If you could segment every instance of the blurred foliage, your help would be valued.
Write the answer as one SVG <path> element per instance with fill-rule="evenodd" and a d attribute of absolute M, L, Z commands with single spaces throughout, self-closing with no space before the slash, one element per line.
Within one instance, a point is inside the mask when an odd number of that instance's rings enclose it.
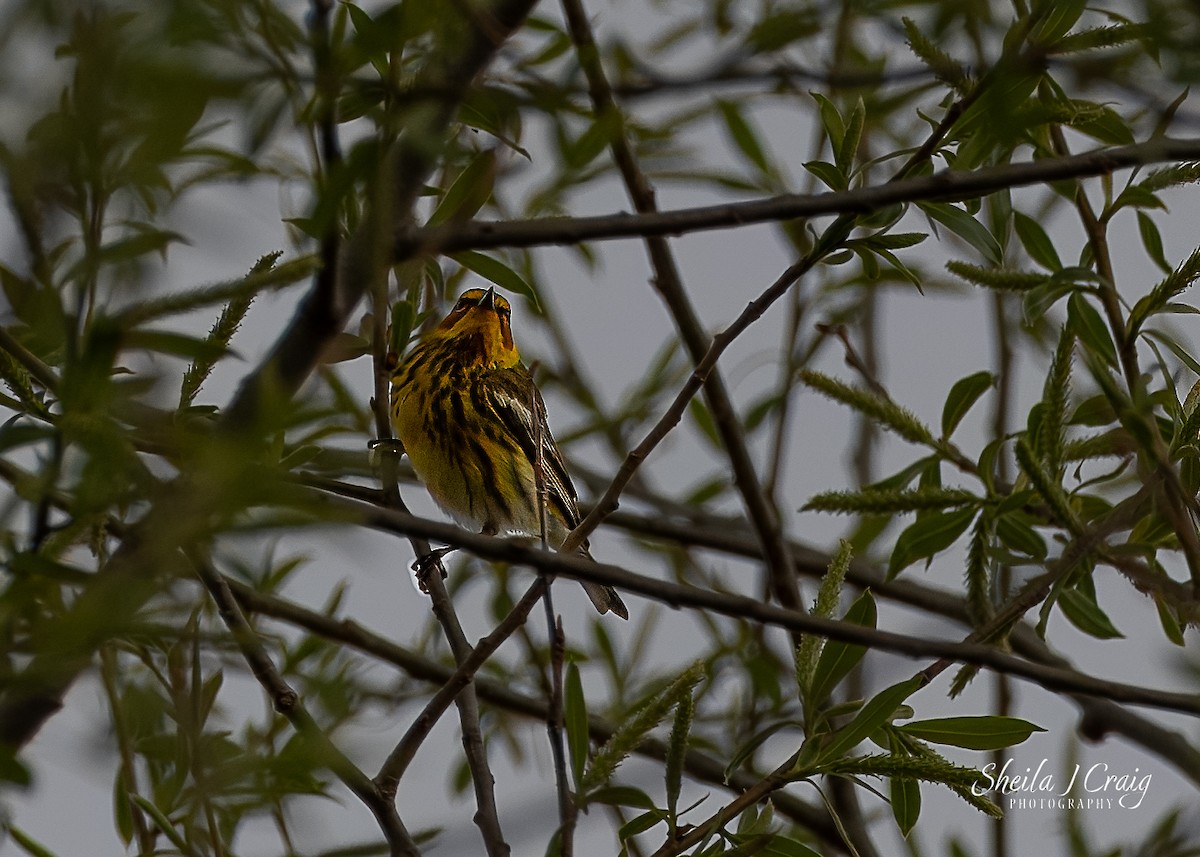
<path fill-rule="evenodd" d="M 658 419 L 692 367 L 667 326 L 645 369 L 606 401 L 596 364 L 574 346 L 570 296 L 545 274 L 540 250 L 492 249 L 394 259 L 395 229 L 579 214 L 587 195 L 621 177 L 608 148 L 621 125 L 593 113 L 571 34 L 554 4 L 542 4 L 463 95 L 446 138 L 409 140 L 431 107 L 456 95 L 428 71 L 462 34 L 461 4 L 245 2 L 241 0 L 10 0 L 0 20 L 0 163 L 8 210 L 0 261 L 0 692 L 0 700 L 48 679 L 34 667 L 81 648 L 103 692 L 105 720 L 95 728 L 111 770 L 113 830 L 131 853 L 228 855 L 249 832 L 274 832 L 280 854 L 311 853 L 292 839 L 297 810 L 313 798 L 347 800 L 328 758 L 268 706 L 248 714 L 248 668 L 184 553 L 209 553 L 318 727 L 336 742 L 356 740 L 374 714 L 408 723 L 455 663 L 431 618 L 388 640 L 342 620 L 343 583 L 315 609 L 291 602 L 289 584 L 304 558 L 276 554 L 293 534 L 359 522 L 321 497 L 380 502 L 369 377 L 440 314 L 472 277 L 520 296 L 520 330 L 528 333 L 567 453 L 585 496 L 599 494 L 623 457 Z M 745 395 L 740 419 L 785 522 L 795 510 L 852 516 L 850 535 L 801 569 L 820 579 L 811 615 L 882 628 L 880 602 L 898 597 L 1004 650 L 1028 613 L 1042 637 L 1057 616 L 1098 640 L 1146 635 L 1146 617 L 1110 615 L 1096 592 L 1101 573 L 1143 594 L 1165 641 L 1181 646 L 1200 617 L 1200 357 L 1188 335 L 1200 250 L 1173 257 L 1160 231 L 1168 205 L 1200 179 L 1197 163 L 1163 164 L 963 200 L 916 199 L 867 213 L 776 223 L 781 261 L 811 260 L 804 282 L 773 312 L 786 319 L 774 382 Z M 1071 0 L 844 2 L 629 1 L 595 6 L 601 54 L 641 167 L 656 186 L 684 186 L 716 203 L 794 192 L 841 192 L 950 169 L 994 168 L 1193 131 L 1200 13 L 1179 0 L 1089 5 Z M 938 826 L 922 809 L 922 781 L 942 786 L 990 817 L 1003 808 L 972 788 L 987 753 L 1021 743 L 1043 727 L 963 698 L 954 717 L 919 717 L 921 673 L 869 691 L 871 648 L 807 635 L 792 641 L 754 622 L 699 612 L 684 632 L 704 645 L 678 652 L 660 632 L 664 613 L 644 598 L 628 629 L 600 620 L 567 638 L 563 717 L 574 807 L 611 808 L 610 851 L 707 854 L 887 853 L 885 843 Z M 719 591 L 769 591 L 713 414 L 697 397 L 679 434 L 693 459 L 685 489 L 658 489 L 653 459 L 625 493 L 636 513 L 618 518 L 646 575 Z M 375 260 L 388 285 L 353 327 L 311 344 L 322 364 L 296 398 L 263 393 L 256 422 L 234 433 L 209 378 L 245 373 L 245 322 L 276 336 L 284 322 L 254 315 L 269 294 L 318 293 L 340 240 Z M 974 298 L 995 312 L 995 340 L 1045 377 L 1026 410 L 1014 394 L 1019 361 L 973 366 L 943 392 L 940 423 L 925 422 L 886 389 L 877 296 L 890 289 Z M 237 186 L 301 201 L 279 215 L 287 248 L 265 243 L 229 281 L 184 283 L 175 252 L 189 241 L 193 199 Z M 478 673 L 486 740 L 535 775 L 543 733 L 527 728 L 550 687 L 548 645 L 530 630 L 519 659 L 492 658 Z M 847 408 L 857 420 L 845 485 L 788 485 L 796 405 L 815 392 Z M 402 139 L 437 160 L 412 210 L 387 212 L 390 145 Z M 502 619 L 523 576 L 457 563 L 447 583 L 456 598 L 487 581 L 486 621 Z M 131 544 L 152 542 L 155 560 L 99 609 L 79 612 Z M 1169 813 L 1128 854 L 1190 854 L 1185 820 Z M 39 753 L 0 748 L 0 780 L 17 790 L 38 778 Z M 1113 268 L 1114 234 L 1136 234 L 1152 284 Z M 341 829 L 343 853 L 385 853 L 361 811 Z M 913 571 L 937 563 L 962 566 L 959 592 L 932 590 Z M 45 833 L 6 819 L 5 846 L 43 855 Z M 603 277 L 600 246 L 552 237 L 585 269 Z M 889 805 L 891 820 L 865 822 L 841 784 Z M 876 455 L 885 432 L 904 444 L 904 465 L 881 474 Z M 815 366 L 840 341 L 854 377 L 847 381 Z M 438 760 L 447 789 L 467 789 L 462 757 Z M 655 758 L 662 784 L 622 765 L 631 752 Z M 351 242 L 381 209 L 391 217 L 364 248 Z M 837 456 L 833 437 L 801 443 L 806 455 Z M 1074 829 L 1072 853 L 1099 853 Z M 951 686 L 957 696 L 976 675 L 965 667 Z M 729 574 L 731 555 L 762 575 Z M 1053 218 L 1080 224 L 1078 232 L 1046 229 Z M 543 839 L 564 851 L 547 815 Z"/>

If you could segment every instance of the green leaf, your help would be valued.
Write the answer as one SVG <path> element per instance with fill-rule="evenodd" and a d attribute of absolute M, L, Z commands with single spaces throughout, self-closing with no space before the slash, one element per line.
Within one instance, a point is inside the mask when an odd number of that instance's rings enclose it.
<path fill-rule="evenodd" d="M 906 839 L 918 820 L 921 808 L 921 796 L 919 783 L 915 778 L 899 777 L 891 777 L 889 795 L 893 816 L 896 821 L 902 836 Z"/>
<path fill-rule="evenodd" d="M 494 150 L 487 150 L 476 156 L 463 170 L 442 197 L 441 201 L 427 222 L 427 226 L 436 226 L 451 220 L 462 221 L 469 219 L 485 204 L 491 195 L 496 173 L 496 160 Z"/>
<path fill-rule="evenodd" d="M 512 293 L 523 295 L 537 306 L 538 302 L 536 293 L 532 286 L 527 282 L 512 268 L 496 259 L 474 251 L 463 251 L 449 255 L 455 262 Z"/>
<path fill-rule="evenodd" d="M 132 798 L 176 847 L 181 852 L 189 857 L 198 857 L 197 853 L 182 836 L 168 817 L 156 806 L 150 801 L 140 795 L 132 794 Z"/>
<path fill-rule="evenodd" d="M 756 853 L 769 857 L 822 857 L 818 852 L 796 840 L 778 834 L 772 836 L 766 845 Z"/>
<path fill-rule="evenodd" d="M 26 851 L 32 857 L 57 857 L 54 853 L 31 837 L 11 822 L 7 822 L 4 829 L 17 845 Z"/>
<path fill-rule="evenodd" d="M 635 817 L 621 827 L 618 832 L 618 837 L 620 841 L 624 842 L 632 837 L 649 830 L 666 820 L 668 816 L 664 810 L 653 809 L 645 812 Z"/>
<path fill-rule="evenodd" d="M 904 530 L 898 537 L 889 562 L 887 579 L 892 579 L 901 571 L 920 559 L 926 559 L 949 547 L 966 531 L 977 513 L 974 506 L 951 511 L 930 513 L 920 518 Z"/>
<path fill-rule="evenodd" d="M 851 721 L 832 736 L 832 740 L 821 750 L 820 760 L 825 761 L 837 760 L 849 752 L 878 728 L 890 720 L 900 705 L 923 684 L 924 678 L 918 674 L 882 690 L 868 701 Z"/>
<path fill-rule="evenodd" d="M 588 803 L 597 803 L 615 806 L 625 806 L 649 810 L 657 810 L 655 803 L 643 790 L 626 786 L 607 786 L 595 790 L 587 795 Z"/>
<path fill-rule="evenodd" d="M 1030 41 L 1042 46 L 1050 46 L 1065 36 L 1080 18 L 1086 7 L 1086 0 L 1040 0 L 1033 7 L 1033 16 L 1037 23 L 1030 35 Z"/>
<path fill-rule="evenodd" d="M 865 121 L 865 105 L 861 97 L 859 97 L 846 125 L 845 133 L 842 141 L 836 152 L 835 162 L 844 173 L 849 174 L 858 150 Z"/>
<path fill-rule="evenodd" d="M 919 202 L 918 206 L 932 220 L 940 223 L 983 255 L 988 261 L 997 266 L 1002 263 L 1003 251 L 996 239 L 982 224 L 965 211 L 947 203 Z"/>
<path fill-rule="evenodd" d="M 717 106 L 721 114 L 727 132 L 737 147 L 757 168 L 763 175 L 769 175 L 773 172 L 764 149 L 761 144 L 757 134 L 744 117 L 738 105 L 730 101 L 718 98 Z"/>
<path fill-rule="evenodd" d="M 125 348 L 141 349 L 188 358 L 198 361 L 206 361 L 217 360 L 231 352 L 225 344 L 206 338 L 200 338 L 176 332 L 139 329 L 126 332 L 123 337 L 123 344 Z"/>
<path fill-rule="evenodd" d="M 803 163 L 804 168 L 815 176 L 832 190 L 837 191 L 847 190 L 848 184 L 848 178 L 838 167 L 825 161 L 816 160 Z"/>
<path fill-rule="evenodd" d="M 1036 220 L 1020 212 L 1015 212 L 1013 222 L 1018 237 L 1031 259 L 1051 271 L 1060 271 L 1063 266 L 1060 260 L 1055 247 L 1042 227 Z"/>
<path fill-rule="evenodd" d="M 996 377 L 991 372 L 981 371 L 965 377 L 956 382 L 952 387 L 944 405 L 942 416 L 942 429 L 943 437 L 949 437 L 976 401 L 989 389 L 995 386 Z"/>
<path fill-rule="evenodd" d="M 1077 291 L 1072 294 L 1068 300 L 1068 327 L 1082 343 L 1111 367 L 1116 368 L 1118 364 L 1117 353 L 1107 326 L 1098 311 Z"/>
<path fill-rule="evenodd" d="M 1100 639 L 1124 638 L 1123 634 L 1115 627 L 1090 593 L 1086 593 L 1080 588 L 1062 590 L 1057 601 L 1064 616 L 1079 630 L 1093 637 Z"/>
<path fill-rule="evenodd" d="M 807 707 L 815 709 L 823 703 L 842 680 L 865 655 L 866 646 L 834 640 L 828 640 L 822 650 L 813 673 L 805 703 Z M 870 590 L 865 590 L 854 602 L 843 617 L 843 621 L 868 628 L 876 628 L 877 608 Z"/>
<path fill-rule="evenodd" d="M 845 133 L 845 124 L 836 106 L 825 96 L 816 92 L 811 92 L 812 97 L 818 102 L 820 115 L 822 123 L 830 142 L 831 151 L 836 152 L 840 150 Z"/>
<path fill-rule="evenodd" d="M 899 731 L 924 741 L 976 750 L 994 750 L 1021 744 L 1035 732 L 1045 732 L 1043 728 L 1019 718 L 995 715 L 936 718 L 910 722 L 898 727 Z"/>
<path fill-rule="evenodd" d="M 1047 544 L 1031 525 L 1034 520 L 1020 511 L 1015 511 L 997 517 L 995 524 L 996 535 L 1007 547 L 1037 560 L 1044 560 L 1047 555 Z"/>
<path fill-rule="evenodd" d="M 568 751 L 574 783 L 577 791 L 581 790 L 582 777 L 587 763 L 589 736 L 587 711 L 578 666 L 573 661 L 567 665 L 564 689 L 564 722 Z"/>
<path fill-rule="evenodd" d="M 1185 640 L 1181 626 L 1171 607 L 1160 597 L 1156 597 L 1155 601 L 1158 615 L 1165 634 L 1170 641 L 1176 645 L 1181 647 L 1185 646 Z"/>

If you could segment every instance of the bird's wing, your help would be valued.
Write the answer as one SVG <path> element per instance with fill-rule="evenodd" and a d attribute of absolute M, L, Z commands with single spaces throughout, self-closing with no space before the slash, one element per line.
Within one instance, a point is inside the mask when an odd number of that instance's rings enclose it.
<path fill-rule="evenodd" d="M 535 437 L 535 419 L 541 442 L 541 455 L 543 480 L 551 499 L 570 527 L 576 526 L 580 519 L 577 503 L 577 494 L 548 424 L 544 402 L 528 371 L 522 365 L 509 369 L 500 369 L 487 373 L 481 386 L 483 395 L 532 465 L 536 460 Z"/>

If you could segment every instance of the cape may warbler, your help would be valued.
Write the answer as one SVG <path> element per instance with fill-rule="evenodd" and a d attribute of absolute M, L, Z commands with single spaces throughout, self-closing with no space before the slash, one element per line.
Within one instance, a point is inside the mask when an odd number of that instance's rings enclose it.
<path fill-rule="evenodd" d="M 538 436 L 545 497 L 546 540 L 557 548 L 580 520 L 577 496 L 547 422 L 543 400 L 519 355 L 510 326 L 511 304 L 491 289 L 469 289 L 459 299 L 452 311 L 411 350 L 392 376 L 391 413 L 396 433 L 416 472 L 437 504 L 463 525 L 487 534 L 512 533 L 539 535 L 541 530 L 534 465 Z M 609 611 L 628 619 L 627 607 L 612 587 L 583 581 L 586 592 L 600 614 Z M 579 553 L 590 558 L 585 542 Z"/>

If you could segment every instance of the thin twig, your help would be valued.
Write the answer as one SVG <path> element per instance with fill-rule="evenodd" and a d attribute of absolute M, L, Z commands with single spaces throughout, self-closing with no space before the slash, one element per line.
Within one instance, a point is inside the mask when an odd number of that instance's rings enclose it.
<path fill-rule="evenodd" d="M 213 512 L 223 508 L 229 496 L 188 470 L 159 493 L 134 530 L 67 610 L 39 623 L 32 635 L 41 645 L 0 696 L 0 742 L 15 750 L 27 744 L 62 706 L 63 698 L 78 676 L 90 666 L 96 649 L 130 621 L 162 587 L 154 576 L 177 565 L 178 547 L 204 539 Z M 287 401 L 311 373 L 326 345 L 340 332 L 367 284 L 358 267 L 364 260 L 354 258 L 359 246 L 352 238 L 339 266 L 336 288 L 328 288 L 320 276 L 266 359 L 246 377 L 221 418 L 221 433 L 237 442 L 259 438 L 260 419 L 276 411 L 279 403 Z M 509 35 L 519 27 L 536 0 L 492 0 L 484 11 L 492 24 L 486 33 L 468 25 L 455 38 L 442 41 L 446 50 L 433 55 L 415 82 L 435 80 L 448 86 L 455 95 L 438 102 L 433 109 L 413 112 L 416 119 L 406 131 L 406 144 L 394 153 L 395 174 L 404 178 L 392 202 L 397 211 L 410 211 L 443 147 L 434 143 L 443 139 L 470 85 L 499 49 L 498 34 Z M 90 628 L 88 635 L 68 630 Z"/>
<path fill-rule="evenodd" d="M 339 620 L 304 607 L 281 597 L 259 592 L 228 578 L 227 583 L 246 610 L 303 628 L 326 639 L 342 643 L 391 664 L 416 679 L 448 685 L 455 673 L 444 665 L 367 630 L 352 620 Z M 759 778 L 742 769 L 727 776 L 724 762 L 692 747 L 685 756 L 684 766 L 690 777 L 723 789 L 741 790 L 751 787 Z M 515 692 L 508 684 L 477 675 L 475 682 L 480 695 L 492 705 L 544 722 L 549 713 L 545 700 Z M 802 825 L 831 846 L 840 847 L 837 833 L 826 813 L 784 792 L 774 797 L 775 808 L 783 815 Z M 668 750 L 665 740 L 647 737 L 633 752 L 660 761 L 666 760 Z M 589 717 L 589 735 L 601 745 L 611 737 L 616 727 L 592 713 Z"/>
<path fill-rule="evenodd" d="M 479 706 L 471 671 L 468 667 L 465 671 L 468 680 L 454 698 L 459 714 L 463 746 L 475 793 L 477 809 L 473 819 L 480 829 L 488 857 L 508 857 L 510 850 L 502 832 L 495 800 L 495 783 L 488 761 L 480 723 Z M 469 660 L 473 650 L 466 637 L 445 587 L 440 573 L 435 571 L 427 576 L 427 586 L 434 613 L 448 641 L 457 666 L 462 670 Z"/>
<path fill-rule="evenodd" d="M 549 642 L 550 662 L 550 674 L 546 726 L 553 759 L 560 825 L 557 832 L 559 853 L 564 857 L 573 857 L 576 805 L 570 790 L 566 761 L 563 728 L 563 689 L 562 672 L 565 649 L 565 641 L 560 617 L 556 617 L 552 600 L 551 577 L 539 572 L 539 579 L 543 584 L 543 602 Z M 531 378 L 536 368 L 535 362 L 529 368 L 530 379 L 530 407 L 534 449 L 533 469 L 538 509 L 540 543 L 543 551 L 549 551 L 547 539 L 547 489 L 544 473 L 544 451 L 543 416 L 537 389 Z"/>
<path fill-rule="evenodd" d="M 500 624 L 489 634 L 480 640 L 413 721 L 374 779 L 378 788 L 387 795 L 394 796 L 399 782 L 423 742 L 442 715 L 472 681 L 476 673 L 503 642 L 511 636 L 517 628 L 524 624 L 529 614 L 546 589 L 545 578 L 539 578 L 526 592 Z"/>
<path fill-rule="evenodd" d="M 280 675 L 255 632 L 247 622 L 227 582 L 206 559 L 193 552 L 189 552 L 197 574 L 209 592 L 252 673 L 270 697 L 275 710 L 287 718 L 301 735 L 318 749 L 326 765 L 374 814 L 386 838 L 393 857 L 419 857 L 420 853 L 398 814 L 394 803 L 380 792 L 375 785 L 329 738 L 311 717 L 297 693 Z"/>
<path fill-rule="evenodd" d="M 748 516 L 762 545 L 775 596 L 786 608 L 800 608 L 800 596 L 779 517 L 763 489 L 746 441 L 745 432 L 721 375 L 714 363 L 703 379 L 704 393 L 733 472 L 734 482 L 741 496 Z M 585 74 L 598 121 L 611 120 L 613 129 L 610 149 L 632 203 L 639 214 L 658 213 L 654 190 L 640 166 L 627 134 L 623 114 L 616 103 L 603 68 L 592 30 L 581 0 L 561 0 L 579 60 Z M 712 344 L 684 286 L 674 255 L 664 236 L 646 236 L 645 241 L 654 275 L 653 284 L 663 300 L 694 363 L 700 366 Z"/>

